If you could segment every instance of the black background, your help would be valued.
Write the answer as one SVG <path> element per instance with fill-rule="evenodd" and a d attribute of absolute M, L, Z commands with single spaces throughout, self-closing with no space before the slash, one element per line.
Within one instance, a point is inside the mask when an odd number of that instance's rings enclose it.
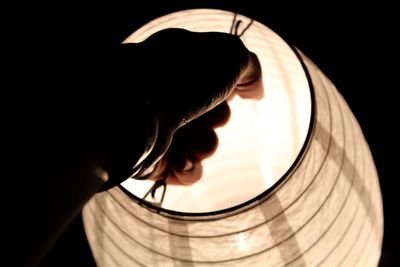
<path fill-rule="evenodd" d="M 29 47 L 28 51 L 41 52 L 41 64 L 58 61 L 60 66 L 72 62 L 81 56 L 82 51 L 89 48 L 94 50 L 120 43 L 126 36 L 145 23 L 157 17 L 174 11 L 191 8 L 218 8 L 237 12 L 260 21 L 284 38 L 287 42 L 296 46 L 315 62 L 320 68 L 334 83 L 347 101 L 358 120 L 371 149 L 379 175 L 384 205 L 385 226 L 384 239 L 380 266 L 398 266 L 395 253 L 400 247 L 398 226 L 400 221 L 396 216 L 398 202 L 397 193 L 399 174 L 394 170 L 398 168 L 399 134 L 399 117 L 397 98 L 399 87 L 399 57 L 397 36 L 399 32 L 398 25 L 398 16 L 393 6 L 379 5 L 350 7 L 346 5 L 334 6 L 329 4 L 304 7 L 285 3 L 278 7 L 268 2 L 254 1 L 152 1 L 140 3 L 134 0 L 131 4 L 86 5 L 78 4 L 60 5 L 24 6 L 23 12 L 16 6 L 17 15 L 9 20 L 10 24 L 19 24 L 12 33 L 24 39 L 21 49 Z M 95 266 L 83 229 L 81 218 L 77 217 L 52 249 L 41 266 Z"/>

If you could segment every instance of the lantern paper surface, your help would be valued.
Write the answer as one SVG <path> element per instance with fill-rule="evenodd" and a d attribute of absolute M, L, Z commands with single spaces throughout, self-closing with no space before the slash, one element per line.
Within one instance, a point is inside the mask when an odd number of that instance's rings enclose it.
<path fill-rule="evenodd" d="M 260 57 L 273 54 L 279 65 L 291 67 L 293 55 L 297 55 L 297 64 L 303 65 L 303 73 L 307 76 L 312 97 L 312 118 L 304 145 L 292 166 L 273 186 L 243 204 L 217 212 L 193 213 L 176 212 L 145 205 L 136 198 L 132 198 L 124 187 L 118 187 L 95 195 L 84 208 L 83 215 L 85 229 L 97 266 L 292 266 L 376 266 L 380 256 L 383 231 L 383 212 L 378 177 L 370 151 L 357 122 L 349 108 L 330 80 L 301 52 L 288 46 L 273 31 L 255 21 L 246 34 L 246 43 L 259 47 L 265 54 L 256 53 Z M 234 14 L 225 11 L 200 9 L 177 12 L 151 22 L 146 26 L 155 31 L 170 27 L 195 28 L 199 31 L 228 31 Z"/>

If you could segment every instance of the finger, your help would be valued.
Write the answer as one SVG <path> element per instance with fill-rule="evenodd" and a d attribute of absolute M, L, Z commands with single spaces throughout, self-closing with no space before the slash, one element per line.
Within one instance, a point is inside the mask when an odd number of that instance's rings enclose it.
<path fill-rule="evenodd" d="M 228 105 L 225 101 L 214 109 L 177 130 L 168 151 L 160 158 L 160 162 L 153 165 L 146 169 L 146 171 L 142 177 L 145 178 L 158 179 L 163 171 L 169 166 L 178 166 L 182 170 L 186 161 L 187 155 L 189 155 L 193 158 L 197 158 L 200 160 L 207 158 L 213 154 L 217 148 L 218 144 L 218 139 L 216 134 L 213 129 L 226 124 L 230 116 L 230 110 Z"/>
<path fill-rule="evenodd" d="M 171 153 L 167 153 L 156 165 L 149 179 L 156 181 L 160 179 L 167 177 L 166 182 L 170 185 L 191 185 L 201 179 L 202 173 L 203 168 L 202 167 L 201 160 L 197 159 L 192 155 L 187 154 L 182 152 L 181 154 L 175 154 L 172 158 Z"/>
<path fill-rule="evenodd" d="M 186 186 L 191 185 L 200 180 L 202 175 L 203 169 L 201 161 L 196 159 L 192 159 L 188 158 L 183 169 L 173 169 L 170 176 L 166 179 L 168 184 L 180 185 L 184 185 Z"/>
<path fill-rule="evenodd" d="M 200 160 L 202 160 L 212 155 L 218 147 L 218 138 L 214 130 L 214 129 L 222 126 L 226 124 L 230 117 L 230 108 L 226 101 L 225 101 L 212 110 L 188 124 L 180 128 L 175 134 L 173 144 L 172 142 L 173 151 L 178 153 L 182 151 Z"/>
<path fill-rule="evenodd" d="M 190 124 L 192 125 L 196 125 L 196 127 L 201 127 L 213 129 L 224 126 L 229 120 L 231 114 L 229 106 L 226 100 L 219 105 L 213 109 L 203 115 L 199 117 Z"/>
<path fill-rule="evenodd" d="M 214 153 L 218 144 L 217 136 L 212 127 L 216 125 L 220 122 L 212 119 L 210 121 L 204 120 L 196 120 L 178 130 L 168 151 L 156 165 L 150 176 L 150 179 L 155 180 L 168 176 L 167 183 L 170 184 L 174 184 L 187 185 L 192 184 L 201 178 L 201 161 L 210 156 Z M 226 113 L 226 109 L 227 105 L 223 105 L 224 108 L 219 108 L 220 111 L 215 113 Z"/>
<path fill-rule="evenodd" d="M 144 63 L 150 72 L 157 75 L 157 80 L 150 76 L 147 80 L 153 83 L 161 82 L 160 86 L 165 89 L 157 91 L 156 100 L 162 105 L 167 103 L 169 107 L 180 106 L 175 111 L 174 118 L 184 115 L 187 122 L 199 117 L 224 101 L 234 89 L 241 74 L 247 67 L 249 60 L 248 51 L 239 37 L 224 33 L 211 32 L 203 33 L 192 32 L 180 29 L 167 29 L 154 34 L 141 44 L 151 53 L 151 60 Z"/>
<path fill-rule="evenodd" d="M 260 63 L 257 57 L 253 52 L 249 52 L 249 63 L 246 70 L 243 73 L 238 82 L 234 91 L 236 94 L 245 99 L 253 99 L 258 100 L 262 99 L 264 95 L 264 91 L 262 79 L 262 72 Z"/>
<path fill-rule="evenodd" d="M 209 157 L 214 154 L 218 146 L 218 137 L 213 129 L 201 128 L 195 128 L 189 133 L 188 133 L 187 137 L 181 141 L 181 145 L 187 154 L 188 154 L 199 159 L 199 160 L 203 160 Z"/>
<path fill-rule="evenodd" d="M 181 154 L 182 150 L 185 153 L 195 156 L 196 158 L 203 159 L 209 156 L 214 153 L 218 145 L 218 138 L 214 130 L 214 128 L 226 123 L 227 117 L 229 118 L 229 107 L 225 104 L 215 112 L 216 116 L 204 115 L 206 118 L 201 117 L 182 127 L 175 133 L 174 140 L 172 144 L 172 148 L 173 156 L 177 156 L 174 154 Z M 221 118 L 217 119 L 218 115 L 224 116 L 223 121 Z"/>

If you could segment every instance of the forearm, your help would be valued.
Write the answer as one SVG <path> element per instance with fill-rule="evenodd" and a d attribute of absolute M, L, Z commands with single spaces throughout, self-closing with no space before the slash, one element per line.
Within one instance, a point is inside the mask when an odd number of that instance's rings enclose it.
<path fill-rule="evenodd" d="M 43 147 L 31 156 L 37 159 L 28 159 L 30 164 L 22 164 L 18 172 L 25 176 L 23 177 L 15 173 L 17 178 L 13 183 L 12 189 L 16 190 L 18 201 L 11 205 L 15 209 L 10 217 L 14 222 L 15 235 L 12 241 L 16 247 L 11 248 L 19 254 L 13 260 L 16 266 L 34 266 L 48 251 L 53 244 L 79 212 L 85 203 L 98 191 L 117 184 L 128 177 L 132 167 L 140 157 L 143 152 L 142 148 L 146 141 L 137 134 L 145 129 L 144 125 L 138 125 L 136 133 L 126 145 L 125 149 L 115 147 L 114 153 L 122 152 L 118 155 L 112 155 L 109 150 L 104 149 L 101 145 L 78 144 L 71 140 L 63 142 L 63 144 L 53 148 L 47 148 Z M 120 161 L 125 161 L 124 166 L 114 162 L 128 154 L 130 155 Z M 55 138 L 61 140 L 69 137 L 62 135 Z"/>
<path fill-rule="evenodd" d="M 25 125 L 27 134 L 14 149 L 16 156 L 17 169 L 12 169 L 11 175 L 12 179 L 10 189 L 17 191 L 10 206 L 13 210 L 11 215 L 13 234 L 10 249 L 18 254 L 10 257 L 14 266 L 34 266 L 47 252 L 54 242 L 79 212 L 88 199 L 100 190 L 120 183 L 130 175 L 134 166 L 146 151 L 154 128 L 154 115 L 143 107 L 143 99 L 135 98 L 133 93 L 130 110 L 131 114 L 120 114 L 114 110 L 105 112 L 106 108 L 96 111 L 96 107 L 103 104 L 98 102 L 98 97 L 84 104 L 85 108 L 79 108 L 75 105 L 69 105 L 69 111 L 62 114 L 68 107 L 60 107 L 56 110 L 47 111 L 42 114 L 36 111 L 26 115 L 25 119 L 18 123 Z"/>
<path fill-rule="evenodd" d="M 17 251 L 18 255 L 12 259 L 13 266 L 34 266 L 39 263 L 70 223 L 79 213 L 82 207 L 90 197 L 98 191 L 104 183 L 102 179 L 106 178 L 106 173 L 93 161 L 91 165 L 89 162 L 80 162 L 73 166 L 68 171 L 68 165 L 64 170 L 54 171 L 53 177 L 40 177 L 38 182 L 31 187 L 32 192 L 27 193 L 22 196 L 27 202 L 22 210 L 18 210 L 18 214 L 12 218 L 18 219 L 16 229 L 17 236 L 14 237 L 15 247 L 13 250 Z"/>

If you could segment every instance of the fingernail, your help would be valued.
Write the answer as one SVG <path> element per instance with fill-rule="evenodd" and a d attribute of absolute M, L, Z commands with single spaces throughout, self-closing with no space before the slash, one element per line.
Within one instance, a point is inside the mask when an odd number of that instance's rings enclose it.
<path fill-rule="evenodd" d="M 196 165 L 192 162 L 194 161 L 188 160 L 187 159 L 184 167 L 183 170 L 185 172 L 189 172 L 193 170 L 195 166 Z"/>
<path fill-rule="evenodd" d="M 198 181 L 201 178 L 202 174 L 202 165 L 200 162 L 196 162 L 190 161 L 188 160 L 182 172 L 174 172 L 174 177 L 183 185 L 191 185 Z"/>

